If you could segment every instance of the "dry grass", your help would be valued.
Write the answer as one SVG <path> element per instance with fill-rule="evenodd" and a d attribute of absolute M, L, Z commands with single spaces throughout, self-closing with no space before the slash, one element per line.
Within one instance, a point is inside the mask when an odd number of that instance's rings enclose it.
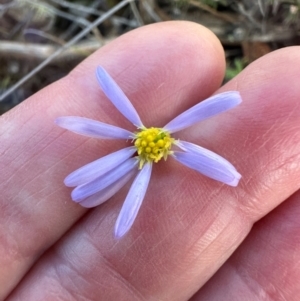
<path fill-rule="evenodd" d="M 209 28 L 219 37 L 224 46 L 228 63 L 226 79 L 230 79 L 243 69 L 248 63 L 269 52 L 282 47 L 299 44 L 300 15 L 300 1 L 266 0 L 153 0 L 125 1 L 109 0 L 78 1 L 40 0 L 2 0 L 0 6 L 0 114 L 8 110 L 38 90 L 68 73 L 72 68 L 92 52 L 111 40 L 126 32 L 145 24 L 169 20 L 188 20 L 200 23 Z"/>

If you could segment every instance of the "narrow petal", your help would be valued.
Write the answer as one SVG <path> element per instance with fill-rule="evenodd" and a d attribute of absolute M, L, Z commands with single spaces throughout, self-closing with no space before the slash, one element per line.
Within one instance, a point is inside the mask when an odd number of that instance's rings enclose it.
<path fill-rule="evenodd" d="M 107 187 L 122 177 L 135 168 L 138 162 L 135 158 L 130 158 L 114 169 L 86 184 L 81 185 L 77 187 L 72 191 L 71 196 L 73 201 L 79 202 L 88 197 L 98 192 Z"/>
<path fill-rule="evenodd" d="M 104 93 L 107 97 L 122 114 L 130 121 L 136 126 L 141 128 L 143 125 L 137 112 L 130 101 L 118 85 L 106 71 L 103 67 L 99 66 L 96 71 L 96 75 L 99 83 Z"/>
<path fill-rule="evenodd" d="M 87 118 L 81 117 L 65 116 L 67 117 L 60 117 L 55 120 L 55 123 L 59 126 L 63 128 L 82 135 L 95 138 L 106 139 L 130 139 L 134 137 L 134 134 L 124 129 Z"/>
<path fill-rule="evenodd" d="M 132 170 L 118 180 L 110 185 L 99 192 L 96 193 L 85 199 L 79 203 L 82 206 L 87 208 L 91 208 L 99 205 L 103 203 L 109 199 L 121 189 L 133 176 L 136 172 L 135 170 Z"/>
<path fill-rule="evenodd" d="M 152 168 L 152 164 L 145 164 L 144 166 L 135 179 L 133 183 L 125 200 L 115 225 L 115 237 L 119 238 L 126 234 L 131 227 L 136 217 L 140 207 L 145 195 L 150 180 Z"/>
<path fill-rule="evenodd" d="M 184 141 L 179 141 L 175 144 L 183 150 L 187 152 L 189 152 L 201 155 L 211 159 L 212 160 L 218 161 L 221 164 L 227 165 L 229 169 L 236 171 L 235 167 L 228 161 L 224 158 L 217 154 L 209 150 L 192 143 Z"/>
<path fill-rule="evenodd" d="M 203 148 L 196 151 L 191 151 L 183 152 L 175 151 L 173 156 L 176 160 L 190 168 L 195 170 L 204 175 L 208 177 L 224 183 L 231 186 L 237 186 L 241 176 L 236 170 L 228 161 L 216 154 Z"/>
<path fill-rule="evenodd" d="M 105 156 L 86 165 L 76 170 L 67 176 L 64 182 L 67 187 L 73 187 L 87 183 L 103 175 L 116 167 L 132 156 L 136 151 L 136 147 L 128 147 Z"/>
<path fill-rule="evenodd" d="M 239 92 L 235 91 L 231 91 L 215 95 L 203 101 L 184 112 L 168 123 L 164 128 L 166 130 L 171 133 L 177 132 L 190 126 L 202 120 L 206 119 L 215 115 L 226 111 L 236 106 L 242 102 Z"/>

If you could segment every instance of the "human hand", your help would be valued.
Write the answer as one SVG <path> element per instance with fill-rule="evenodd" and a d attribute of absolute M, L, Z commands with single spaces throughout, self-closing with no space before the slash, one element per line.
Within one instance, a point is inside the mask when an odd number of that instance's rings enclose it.
<path fill-rule="evenodd" d="M 299 47 L 290 47 L 270 54 L 255 62 L 233 80 L 217 91 L 222 81 L 225 67 L 223 50 L 216 38 L 206 29 L 196 24 L 184 22 L 169 22 L 144 27 L 121 37 L 98 51 L 73 70 L 69 76 L 44 89 L 0 118 L 0 164 L 1 168 L 0 231 L 0 300 L 14 301 L 19 300 L 205 300 L 299 300 L 300 294 L 299 275 L 300 246 L 299 193 L 300 167 L 298 160 L 300 151 L 299 66 L 300 60 Z M 134 105 L 146 125 L 162 126 L 181 112 L 214 93 L 235 90 L 240 91 L 244 102 L 233 110 L 200 123 L 180 133 L 180 137 L 214 151 L 229 160 L 243 176 L 238 187 L 232 188 L 207 178 L 171 160 L 156 165 L 142 208 L 130 232 L 119 241 L 113 237 L 113 226 L 126 194 L 128 186 L 104 204 L 89 211 L 72 202 L 70 198 L 70 190 L 63 185 L 63 180 L 70 172 L 83 165 L 123 146 L 125 142 L 90 139 L 64 131 L 54 125 L 54 118 L 66 115 L 83 116 L 134 130 L 131 124 L 120 115 L 100 90 L 94 74 L 97 65 L 103 65 L 117 81 Z"/>

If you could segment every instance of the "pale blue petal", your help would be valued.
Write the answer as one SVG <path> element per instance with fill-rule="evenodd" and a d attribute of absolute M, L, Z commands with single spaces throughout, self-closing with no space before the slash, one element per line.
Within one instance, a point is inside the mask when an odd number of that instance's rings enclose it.
<path fill-rule="evenodd" d="M 138 213 L 140 207 L 144 198 L 150 180 L 152 168 L 152 164 L 146 163 L 142 169 L 136 177 L 133 183 L 125 200 L 115 225 L 115 235 L 118 239 L 127 233 L 131 227 Z"/>
<path fill-rule="evenodd" d="M 130 158 L 117 167 L 103 175 L 86 184 L 81 185 L 77 187 L 72 191 L 71 196 L 73 201 L 79 202 L 88 197 L 102 190 L 110 185 L 125 175 L 136 167 L 138 162 L 135 158 Z"/>
<path fill-rule="evenodd" d="M 115 194 L 131 179 L 136 172 L 136 170 L 132 170 L 118 180 L 102 190 L 79 202 L 80 205 L 87 208 L 91 208 L 99 205 L 103 203 L 113 196 Z"/>
<path fill-rule="evenodd" d="M 179 115 L 171 121 L 165 126 L 163 128 L 169 132 L 172 133 L 179 131 L 188 127 L 202 120 L 206 119 L 215 115 L 226 111 L 236 106 L 242 102 L 239 92 L 235 91 L 231 91 L 215 95 L 203 101 L 196 105 Z"/>
<path fill-rule="evenodd" d="M 227 165 L 228 168 L 233 170 L 236 171 L 235 167 L 228 161 L 224 158 L 217 154 L 209 150 L 192 143 L 184 141 L 176 141 L 176 143 L 175 144 L 183 150 L 187 152 L 195 153 L 206 157 L 209 158 L 211 158 L 211 160 L 219 162 L 221 164 Z"/>
<path fill-rule="evenodd" d="M 137 127 L 142 128 L 143 125 L 137 112 L 130 101 L 118 85 L 106 71 L 103 67 L 99 66 L 96 71 L 96 75 L 99 83 L 104 93 L 107 97 L 122 114 Z"/>
<path fill-rule="evenodd" d="M 65 117 L 60 117 L 55 120 L 55 123 L 59 126 L 63 128 L 82 135 L 95 138 L 106 139 L 132 139 L 134 136 L 134 134 L 124 129 L 87 118 L 81 117 L 67 116 Z"/>
<path fill-rule="evenodd" d="M 195 152 L 183 152 L 175 151 L 173 156 L 176 160 L 190 168 L 195 170 L 204 175 L 208 177 L 224 183 L 231 186 L 237 186 L 241 176 L 232 166 L 229 162 L 224 159 L 220 160 L 220 156 L 216 154 L 212 157 L 212 152 L 208 152 L 206 150 L 202 152 L 201 151 Z M 225 164 L 224 160 L 227 162 Z"/>
<path fill-rule="evenodd" d="M 64 182 L 66 186 L 70 187 L 74 187 L 80 185 L 90 182 L 96 178 L 103 175 L 116 167 L 132 156 L 136 152 L 136 148 L 132 146 L 133 147 L 128 147 L 112 153 L 107 155 L 84 166 L 76 170 L 67 176 Z"/>

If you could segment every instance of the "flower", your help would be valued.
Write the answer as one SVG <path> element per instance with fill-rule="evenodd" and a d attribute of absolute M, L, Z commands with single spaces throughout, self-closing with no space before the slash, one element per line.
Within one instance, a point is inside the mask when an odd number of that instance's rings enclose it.
<path fill-rule="evenodd" d="M 120 88 L 103 67 L 97 67 L 96 74 L 98 81 L 105 95 L 123 115 L 137 127 L 137 131 L 133 133 L 124 129 L 97 121 L 81 117 L 60 117 L 56 119 L 56 124 L 63 128 L 85 136 L 103 139 L 119 139 L 132 140 L 133 145 L 107 155 L 76 170 L 67 176 L 64 182 L 66 186 L 76 187 L 71 194 L 72 200 L 85 207 L 90 208 L 101 204 L 107 200 L 116 193 L 137 173 L 125 200 L 115 225 L 115 236 L 119 238 L 126 234 L 133 224 L 145 195 L 150 179 L 153 163 L 159 162 L 163 157 L 165 161 L 169 155 L 181 163 L 211 178 L 232 186 L 237 186 L 241 176 L 232 164 L 220 156 L 204 148 L 188 142 L 176 140 L 171 135 L 200 121 L 230 109 L 241 103 L 240 94 L 236 91 L 225 92 L 211 97 L 195 105 L 175 118 L 162 128 L 152 127 L 148 128 L 144 126 L 137 112 L 129 100 Z"/>

